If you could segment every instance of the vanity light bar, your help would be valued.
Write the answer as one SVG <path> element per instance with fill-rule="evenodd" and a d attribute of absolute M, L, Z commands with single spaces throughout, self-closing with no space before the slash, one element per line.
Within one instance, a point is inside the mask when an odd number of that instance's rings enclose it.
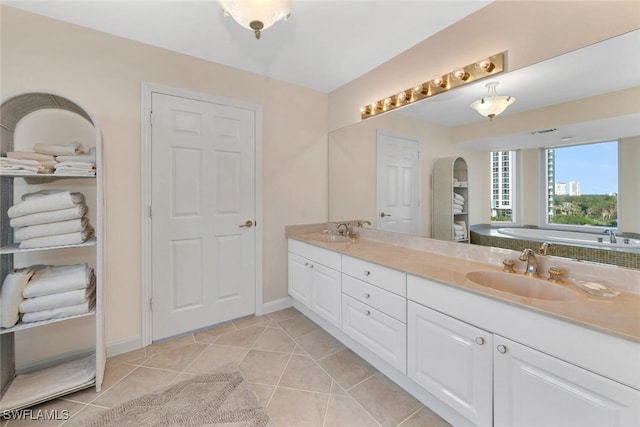
<path fill-rule="evenodd" d="M 468 84 L 503 72 L 505 63 L 505 53 L 503 52 L 494 55 L 482 60 L 457 69 L 445 75 L 436 77 L 426 82 L 365 106 L 361 108 L 361 119 L 369 118 L 430 97 Z"/>

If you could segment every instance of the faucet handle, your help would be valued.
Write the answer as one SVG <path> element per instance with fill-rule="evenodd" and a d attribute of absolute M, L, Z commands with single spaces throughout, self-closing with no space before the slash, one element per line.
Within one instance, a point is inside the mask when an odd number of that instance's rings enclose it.
<path fill-rule="evenodd" d="M 548 271 L 549 275 L 548 281 L 555 283 L 563 283 L 562 277 L 564 273 L 560 268 L 556 267 L 550 267 Z"/>
<path fill-rule="evenodd" d="M 515 273 L 514 267 L 515 265 L 515 261 L 512 259 L 504 259 L 503 262 L 503 267 L 502 271 L 504 272 L 511 273 Z"/>

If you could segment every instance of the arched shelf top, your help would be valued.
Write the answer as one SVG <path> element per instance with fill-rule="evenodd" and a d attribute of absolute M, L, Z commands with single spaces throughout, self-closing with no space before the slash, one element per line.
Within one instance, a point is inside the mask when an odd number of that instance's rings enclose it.
<path fill-rule="evenodd" d="M 98 130 L 98 126 L 93 116 L 77 103 L 70 99 L 61 95 L 45 91 L 32 91 L 30 92 L 16 92 L 3 97 L 0 106 L 1 115 L 0 118 L 0 124 L 4 130 L 13 133 L 21 119 L 33 112 L 44 109 L 58 109 L 72 112 L 77 114 L 87 120 Z"/>

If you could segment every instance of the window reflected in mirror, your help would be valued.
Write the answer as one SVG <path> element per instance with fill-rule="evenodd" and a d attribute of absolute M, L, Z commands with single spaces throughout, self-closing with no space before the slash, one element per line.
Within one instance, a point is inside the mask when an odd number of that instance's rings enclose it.
<path fill-rule="evenodd" d="M 547 187 L 546 192 L 547 197 L 546 224 L 551 225 L 618 228 L 618 141 L 604 142 L 545 149 Z"/>
<path fill-rule="evenodd" d="M 490 152 L 491 160 L 491 222 L 499 224 L 512 223 L 516 223 L 515 208 L 515 195 L 516 187 L 514 178 L 516 172 L 515 151 L 494 151 Z"/>

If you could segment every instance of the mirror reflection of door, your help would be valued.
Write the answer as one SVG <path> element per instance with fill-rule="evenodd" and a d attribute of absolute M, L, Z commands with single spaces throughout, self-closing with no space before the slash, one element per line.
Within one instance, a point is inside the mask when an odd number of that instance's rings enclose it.
<path fill-rule="evenodd" d="M 385 131 L 377 130 L 377 229 L 399 233 L 419 235 L 421 227 L 420 208 L 420 141 L 414 138 L 399 136 Z"/>

